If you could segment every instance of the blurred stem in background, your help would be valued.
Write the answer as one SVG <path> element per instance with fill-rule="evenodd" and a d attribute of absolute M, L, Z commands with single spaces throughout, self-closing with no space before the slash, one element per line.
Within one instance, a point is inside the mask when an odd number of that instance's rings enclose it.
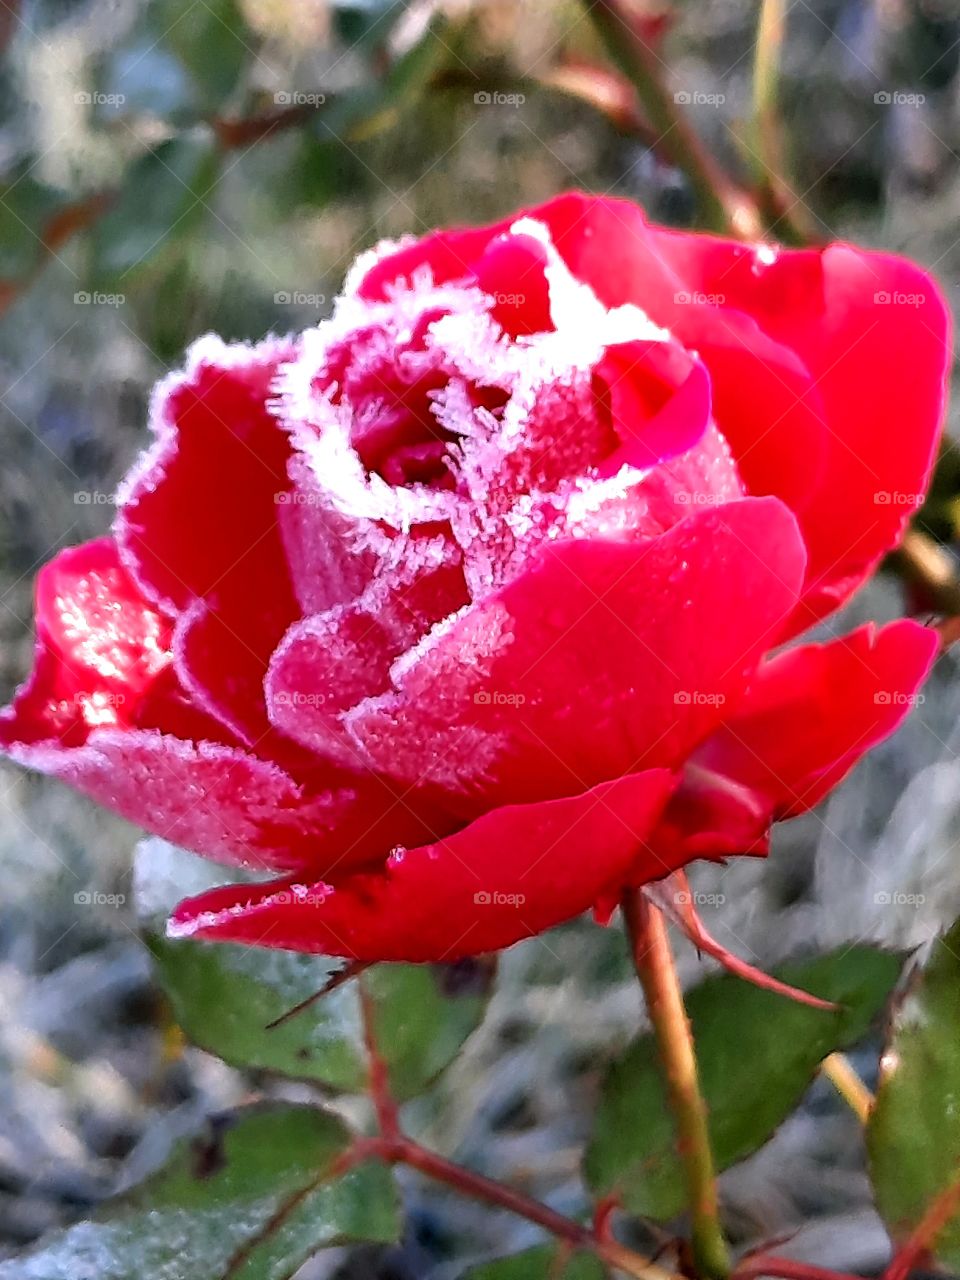
<path fill-rule="evenodd" d="M 700 1090 L 693 1037 L 663 915 L 647 898 L 642 888 L 626 892 L 622 905 L 636 971 L 644 992 L 677 1129 L 677 1148 L 684 1171 L 691 1217 L 694 1261 L 698 1275 L 708 1280 L 726 1280 L 731 1270 L 730 1256 L 720 1223 L 715 1170 L 708 1128 L 707 1106 Z"/>
<path fill-rule="evenodd" d="M 753 63 L 753 109 L 757 156 L 758 176 L 772 231 L 778 231 L 778 238 L 797 244 L 814 244 L 821 238 L 815 219 L 802 199 L 796 195 L 788 179 L 787 148 L 778 107 L 781 61 L 786 29 L 786 6 L 784 0 L 761 0 Z"/>
<path fill-rule="evenodd" d="M 674 164 L 688 175 L 696 196 L 701 222 L 710 229 L 731 234 L 742 239 L 757 239 L 763 235 L 764 228 L 756 200 L 732 181 L 703 143 L 664 80 L 665 66 L 651 45 L 645 40 L 623 4 L 613 0 L 585 0 L 587 12 L 612 60 L 634 86 L 657 136 L 659 148 Z"/>

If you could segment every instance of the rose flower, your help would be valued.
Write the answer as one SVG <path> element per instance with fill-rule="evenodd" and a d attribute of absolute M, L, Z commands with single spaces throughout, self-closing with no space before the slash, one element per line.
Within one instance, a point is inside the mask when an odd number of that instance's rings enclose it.
<path fill-rule="evenodd" d="M 203 337 L 153 396 L 153 444 L 121 486 L 113 535 L 60 553 L 39 574 L 35 670 L 2 720 L 2 746 L 13 759 L 62 779 L 150 831 L 217 861 L 257 870 L 259 880 L 217 888 L 178 907 L 171 932 L 371 960 L 446 960 L 506 946 L 698 859 L 767 851 L 771 823 L 808 809 L 903 718 L 937 651 L 936 634 L 908 619 L 823 644 L 794 639 L 849 597 L 897 540 L 926 487 L 941 420 L 949 343 L 945 308 L 932 281 L 910 262 L 841 245 L 797 252 L 651 227 L 633 204 L 572 194 L 488 228 L 448 231 L 380 246 L 356 262 L 331 318 L 298 336 L 250 347 Z"/>

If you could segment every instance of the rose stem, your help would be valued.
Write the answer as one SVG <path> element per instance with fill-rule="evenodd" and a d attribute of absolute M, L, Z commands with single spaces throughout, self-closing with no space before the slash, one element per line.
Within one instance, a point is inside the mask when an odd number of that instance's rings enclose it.
<path fill-rule="evenodd" d="M 707 1108 L 700 1090 L 693 1040 L 663 916 L 639 889 L 626 892 L 622 904 L 636 971 L 642 986 L 659 1051 L 678 1136 L 678 1151 L 684 1172 L 691 1215 L 694 1259 L 699 1274 L 709 1280 L 722 1280 L 730 1274 L 731 1262 L 719 1220 L 715 1172 L 707 1120 Z"/>
<path fill-rule="evenodd" d="M 917 1226 L 895 1256 L 880 1280 L 907 1280 L 911 1272 L 930 1252 L 938 1237 L 955 1217 L 960 1206 L 960 1177 L 957 1177 L 938 1194 L 928 1207 Z"/>
<path fill-rule="evenodd" d="M 833 1052 L 821 1063 L 820 1072 L 829 1080 L 863 1125 L 868 1122 L 874 1103 L 874 1096 L 860 1078 L 844 1054 L 839 1052 Z"/>
<path fill-rule="evenodd" d="M 413 1168 L 465 1195 L 513 1212 L 539 1225 L 559 1239 L 576 1248 L 589 1249 L 608 1265 L 640 1280 L 682 1280 L 616 1241 L 605 1232 L 601 1237 L 590 1228 L 513 1189 L 456 1164 L 421 1146 L 402 1132 L 397 1104 L 390 1087 L 389 1069 L 377 1045 L 373 1003 L 360 976 L 358 982 L 364 1039 L 369 1061 L 369 1087 L 379 1130 L 377 1138 L 358 1138 L 344 1154 L 337 1167 L 338 1175 L 366 1158 L 375 1158 Z"/>
<path fill-rule="evenodd" d="M 735 1280 L 755 1280 L 760 1277 L 774 1277 L 778 1280 L 863 1280 L 852 1273 L 837 1272 L 811 1264 L 786 1258 L 775 1257 L 757 1253 L 742 1259 L 734 1273 Z"/>
<path fill-rule="evenodd" d="M 369 1063 L 369 1087 L 380 1135 L 388 1144 L 398 1142 L 402 1139 L 398 1107 L 391 1091 L 388 1066 L 380 1053 L 376 1038 L 373 1000 L 367 991 L 362 976 L 357 979 L 364 1039 Z"/>
<path fill-rule="evenodd" d="M 761 178 L 768 192 L 773 214 L 789 233 L 780 239 L 791 240 L 800 245 L 816 243 L 823 238 L 802 200 L 791 188 L 787 180 L 786 150 L 778 109 L 781 58 L 786 26 L 786 0 L 761 0 L 755 47 L 753 70 L 753 104 L 754 126 Z"/>
<path fill-rule="evenodd" d="M 726 231 L 741 239 L 763 239 L 764 227 L 756 202 L 751 195 L 733 183 L 705 146 L 663 81 L 664 65 L 655 52 L 642 38 L 615 0 L 584 0 L 585 9 L 612 60 L 635 87 L 642 105 L 659 137 L 659 147 L 677 167 L 686 172 L 695 190 L 703 219 L 713 230 Z"/>
<path fill-rule="evenodd" d="M 590 1250 L 606 1264 L 640 1280 L 679 1280 L 679 1278 L 611 1238 L 598 1239 L 590 1228 L 572 1219 L 564 1217 L 545 1205 L 513 1189 L 451 1162 L 408 1139 L 402 1139 L 389 1155 L 393 1161 L 411 1167 L 467 1196 L 510 1211 L 535 1223 L 571 1246 Z"/>

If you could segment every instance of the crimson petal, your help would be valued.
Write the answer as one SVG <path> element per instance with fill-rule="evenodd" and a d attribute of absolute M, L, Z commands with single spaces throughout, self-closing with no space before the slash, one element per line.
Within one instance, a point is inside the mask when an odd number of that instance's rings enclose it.
<path fill-rule="evenodd" d="M 588 910 L 595 899 L 624 878 L 640 843 L 653 827 L 674 782 L 670 772 L 654 770 L 605 783 L 579 796 L 550 802 L 497 808 L 441 842 L 395 852 L 380 872 L 353 875 L 327 883 L 304 882 L 301 878 L 215 889 L 179 904 L 168 927 L 172 936 L 228 941 L 347 957 L 356 961 L 448 961 L 504 947 Z M 660 875 L 672 869 L 660 863 Z"/>

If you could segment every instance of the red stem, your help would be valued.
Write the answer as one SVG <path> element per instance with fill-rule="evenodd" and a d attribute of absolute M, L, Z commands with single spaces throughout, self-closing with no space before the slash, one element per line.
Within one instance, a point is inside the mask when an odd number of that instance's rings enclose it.
<path fill-rule="evenodd" d="M 731 1280 L 754 1280 L 758 1277 L 768 1276 L 783 1280 L 863 1280 L 863 1278 L 846 1272 L 839 1272 L 794 1260 L 760 1254 L 755 1254 L 742 1259 L 732 1274 Z"/>
<path fill-rule="evenodd" d="M 388 1066 L 380 1053 L 375 1034 L 375 1011 L 373 1003 L 360 976 L 358 983 L 364 1038 L 369 1060 L 369 1078 L 370 1092 L 376 1114 L 378 1127 L 382 1138 L 388 1143 L 397 1143 L 402 1141 L 397 1105 L 391 1091 Z"/>

